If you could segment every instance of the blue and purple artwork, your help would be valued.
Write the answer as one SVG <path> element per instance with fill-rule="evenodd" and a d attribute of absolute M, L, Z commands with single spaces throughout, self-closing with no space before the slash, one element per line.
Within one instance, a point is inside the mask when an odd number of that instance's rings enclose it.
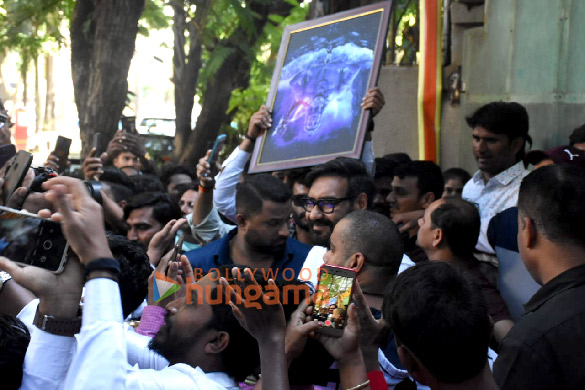
<path fill-rule="evenodd" d="M 273 106 L 273 116 L 272 127 L 266 136 L 259 163 L 293 160 L 348 152 L 354 149 L 362 118 L 361 100 L 367 94 L 382 15 L 381 11 L 291 32 Z"/>

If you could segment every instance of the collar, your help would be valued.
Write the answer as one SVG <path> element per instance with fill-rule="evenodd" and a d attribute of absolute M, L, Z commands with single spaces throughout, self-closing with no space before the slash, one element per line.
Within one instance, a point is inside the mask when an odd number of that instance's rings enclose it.
<path fill-rule="evenodd" d="M 526 170 L 524 167 L 523 161 L 519 161 L 507 169 L 501 172 L 497 175 L 488 180 L 488 183 L 484 185 L 486 185 L 493 181 L 497 182 L 504 186 L 506 186 L 519 176 L 523 174 Z M 474 174 L 472 179 L 475 184 L 485 184 L 483 177 L 482 171 L 479 170 Z"/>
<path fill-rule="evenodd" d="M 219 239 L 219 251 L 215 256 L 214 261 L 217 266 L 234 264 L 230 254 L 230 242 L 237 234 L 238 230 L 237 226 Z M 271 267 L 273 269 L 284 268 L 283 266 L 292 261 L 294 254 L 294 248 L 291 247 L 291 240 L 292 239 L 288 238 L 286 244 L 285 250 L 281 259 L 274 261 Z"/>
<path fill-rule="evenodd" d="M 526 313 L 534 311 L 544 304 L 549 300 L 563 292 L 581 285 L 585 284 L 585 264 L 570 269 L 560 274 L 539 289 L 533 297 L 529 300 L 525 306 Z"/>
<path fill-rule="evenodd" d="M 223 372 L 211 372 L 209 373 L 205 373 L 205 376 L 209 379 L 228 389 L 233 388 L 238 388 L 236 383 L 233 378 L 228 375 L 227 373 Z"/>

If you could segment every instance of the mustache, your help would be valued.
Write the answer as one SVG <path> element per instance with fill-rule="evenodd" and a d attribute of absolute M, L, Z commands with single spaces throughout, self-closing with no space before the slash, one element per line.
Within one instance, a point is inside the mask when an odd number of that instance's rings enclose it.
<path fill-rule="evenodd" d="M 331 228 L 332 229 L 333 229 L 335 225 L 332 221 L 326 219 L 322 219 L 320 220 L 308 220 L 308 224 L 310 228 L 313 228 L 315 226 L 326 226 Z"/>

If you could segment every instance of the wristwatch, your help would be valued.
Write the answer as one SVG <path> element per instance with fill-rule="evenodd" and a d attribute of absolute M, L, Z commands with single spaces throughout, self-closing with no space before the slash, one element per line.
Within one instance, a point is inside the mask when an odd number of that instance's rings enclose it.
<path fill-rule="evenodd" d="M 40 329 L 49 333 L 61 336 L 71 337 L 80 332 L 81 324 L 81 317 L 69 319 L 62 319 L 47 315 L 42 314 L 37 307 L 37 309 L 33 323 L 33 324 Z"/>
<path fill-rule="evenodd" d="M 6 282 L 12 279 L 11 275 L 7 272 L 3 271 L 0 271 L 0 292 Z"/>

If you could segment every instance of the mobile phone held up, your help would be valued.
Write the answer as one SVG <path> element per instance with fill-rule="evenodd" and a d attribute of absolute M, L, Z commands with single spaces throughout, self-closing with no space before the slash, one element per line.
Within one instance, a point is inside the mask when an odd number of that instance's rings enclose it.
<path fill-rule="evenodd" d="M 208 159 L 208 162 L 211 168 L 211 175 L 215 177 L 216 171 L 216 164 L 218 157 L 219 153 L 221 149 L 225 143 L 227 138 L 227 134 L 221 134 L 217 136 L 217 137 L 212 148 L 211 154 L 210 155 Z"/>
<path fill-rule="evenodd" d="M 63 271 L 67 258 L 68 244 L 62 233 L 60 225 L 52 221 L 41 218 L 36 215 L 0 206 L 0 255 L 5 257 L 21 265 L 30 265 L 46 269 L 54 273 L 59 273 Z"/>
<path fill-rule="evenodd" d="M 96 150 L 94 156 L 95 157 L 99 158 L 103 152 L 101 141 L 101 133 L 95 133 L 93 137 L 93 147 Z"/>
<path fill-rule="evenodd" d="M 6 170 L 4 181 L 4 204 L 8 201 L 16 189 L 22 186 L 22 184 L 32 163 L 33 157 L 31 153 L 21 150 L 16 153 L 16 155 L 11 165 Z"/>
<path fill-rule="evenodd" d="M 323 265 L 319 271 L 319 281 L 313 299 L 314 306 L 313 311 L 313 317 L 314 321 L 322 322 L 324 326 L 319 329 L 319 333 L 330 336 L 337 337 L 341 337 L 347 322 L 347 310 L 351 300 L 356 274 L 354 270 L 347 268 L 328 265 Z"/>
<path fill-rule="evenodd" d="M 69 155 L 70 148 L 72 140 L 66 137 L 58 136 L 55 148 L 53 154 L 59 159 L 57 173 L 62 174 L 67 167 L 67 163 Z"/>

